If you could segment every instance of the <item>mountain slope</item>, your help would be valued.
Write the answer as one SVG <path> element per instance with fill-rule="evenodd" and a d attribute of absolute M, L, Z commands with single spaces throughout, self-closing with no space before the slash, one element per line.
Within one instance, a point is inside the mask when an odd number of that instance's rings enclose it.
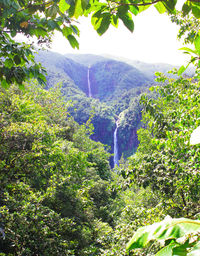
<path fill-rule="evenodd" d="M 117 61 L 111 60 L 107 60 L 95 63 L 90 69 L 90 73 L 91 89 L 93 97 L 98 98 L 102 101 L 111 101 L 119 97 L 122 93 L 134 88 L 139 87 L 150 82 L 140 71 L 133 67 L 125 63 Z"/>
<path fill-rule="evenodd" d="M 93 55 L 63 55 L 51 52 L 44 51 L 40 51 L 37 58 L 47 70 L 48 74 L 47 79 L 47 89 L 58 83 L 62 83 L 62 92 L 66 100 L 72 100 L 73 106 L 69 110 L 74 119 L 80 124 L 86 122 L 92 116 L 92 122 L 94 126 L 94 134 L 90 137 L 107 145 L 109 145 L 111 154 L 114 150 L 114 140 L 113 136 L 116 125 L 116 120 L 118 120 L 119 126 L 118 130 L 119 152 L 119 157 L 123 153 L 125 157 L 131 155 L 136 149 L 138 144 L 137 135 L 137 130 L 140 125 L 140 116 L 139 95 L 151 84 L 151 80 L 136 68 L 124 62 Z M 89 84 L 91 91 L 91 97 L 89 97 Z"/>

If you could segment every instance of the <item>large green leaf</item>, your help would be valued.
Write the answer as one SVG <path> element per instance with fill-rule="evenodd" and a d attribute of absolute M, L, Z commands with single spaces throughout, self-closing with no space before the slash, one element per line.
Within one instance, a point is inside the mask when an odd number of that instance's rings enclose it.
<path fill-rule="evenodd" d="M 100 25 L 97 30 L 98 34 L 101 35 L 106 32 L 109 27 L 109 26 L 111 22 L 111 14 L 109 13 L 105 13 L 104 12 L 103 17 L 101 21 Z"/>
<path fill-rule="evenodd" d="M 81 0 L 82 9 L 85 10 L 89 3 L 89 0 Z"/>
<path fill-rule="evenodd" d="M 177 1 L 178 0 L 164 0 L 166 1 L 162 1 L 162 2 L 168 11 L 168 12 L 173 13 L 174 12 Z"/>
<path fill-rule="evenodd" d="M 200 7 L 194 6 L 192 8 L 192 13 L 198 20 L 200 17 Z"/>
<path fill-rule="evenodd" d="M 54 4 L 55 5 L 53 5 L 47 9 L 47 13 L 46 11 L 47 16 L 54 18 L 56 18 L 56 17 L 58 10 L 58 6 Z"/>
<path fill-rule="evenodd" d="M 71 27 L 64 27 L 62 31 L 63 35 L 67 38 L 68 36 L 72 34 L 73 31 Z"/>
<path fill-rule="evenodd" d="M 186 16 L 191 10 L 191 4 L 190 6 L 187 2 L 183 5 L 182 10 L 183 16 Z"/>
<path fill-rule="evenodd" d="M 63 13 L 67 10 L 69 9 L 70 5 L 71 4 L 69 4 L 64 0 L 60 0 L 59 4 L 59 8 L 62 13 Z"/>
<path fill-rule="evenodd" d="M 179 69 L 178 72 L 178 74 L 179 76 L 183 74 L 184 71 L 185 73 L 186 67 L 182 65 Z"/>
<path fill-rule="evenodd" d="M 129 11 L 136 16 L 139 12 L 139 8 L 135 6 L 130 5 L 129 7 Z"/>
<path fill-rule="evenodd" d="M 118 16 L 116 15 L 112 15 L 111 19 L 111 23 L 113 26 L 117 28 L 118 26 L 118 22 L 119 24 L 118 20 Z"/>
<path fill-rule="evenodd" d="M 169 218 L 171 217 L 166 217 L 163 221 L 158 223 L 154 223 L 153 225 L 148 226 L 138 229 L 130 241 L 127 245 L 127 249 L 130 250 L 136 248 L 142 248 L 146 246 L 149 242 L 155 240 L 160 241 L 172 239 L 176 239 L 180 238 L 197 231 L 200 231 L 200 221 L 187 219 L 185 218 L 175 219 Z"/>
<path fill-rule="evenodd" d="M 159 2 L 155 4 L 155 7 L 160 14 L 162 14 L 166 12 L 166 9 L 162 2 Z"/>
<path fill-rule="evenodd" d="M 195 54 L 197 54 L 197 52 L 187 47 L 183 47 L 178 50 L 183 50 L 187 52 L 185 53 L 189 52 Z"/>
<path fill-rule="evenodd" d="M 133 32 L 134 28 L 134 23 L 132 19 L 132 17 L 130 13 L 126 13 L 125 15 L 121 16 L 120 17 L 120 18 L 123 22 L 126 27 L 132 32 Z"/>
<path fill-rule="evenodd" d="M 84 10 L 83 9 L 82 4 L 82 0 L 75 0 L 75 6 L 74 15 L 73 15 L 77 20 L 78 18 L 78 17 L 82 15 Z"/>

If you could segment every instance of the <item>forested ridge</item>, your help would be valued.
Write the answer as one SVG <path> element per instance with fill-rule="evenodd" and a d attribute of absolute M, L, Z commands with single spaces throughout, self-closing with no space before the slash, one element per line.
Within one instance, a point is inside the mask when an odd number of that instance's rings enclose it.
<path fill-rule="evenodd" d="M 200 255 L 200 126 L 200 89 L 199 85 L 200 73 L 200 37 L 199 32 L 200 2 L 195 0 L 185 1 L 180 12 L 176 10 L 177 1 L 158 0 L 154 1 L 145 0 L 120 2 L 112 1 L 56 1 L 0 0 L 0 9 L 0 138 L 0 256 L 64 255 L 75 256 L 151 256 L 196 256 Z M 22 33 L 27 39 L 35 37 L 38 46 L 51 44 L 52 35 L 56 30 L 61 32 L 73 48 L 78 48 L 79 30 L 75 21 L 81 16 L 93 15 L 91 21 L 99 36 L 104 34 L 111 24 L 117 28 L 119 20 L 132 32 L 134 28 L 134 16 L 154 5 L 160 14 L 167 13 L 180 28 L 178 37 L 193 46 L 182 47 L 183 51 L 190 56 L 190 60 L 179 68 L 171 71 L 169 75 L 156 72 L 156 81 L 148 85 L 149 76 L 143 79 L 139 71 L 139 81 L 132 75 L 136 72 L 128 64 L 123 65 L 121 74 L 116 69 L 118 62 L 98 58 L 99 62 L 90 64 L 95 71 L 90 79 L 98 84 L 98 90 L 94 98 L 84 89 L 88 79 L 88 67 L 74 61 L 72 64 L 80 68 L 80 76 L 76 76 L 70 60 L 61 61 L 54 73 L 46 71 L 35 57 L 34 45 L 16 40 L 15 35 Z M 110 155 L 108 147 L 92 139 L 96 128 L 91 120 L 102 121 L 106 116 L 105 125 L 120 119 L 121 128 L 125 130 L 119 143 L 126 145 L 128 130 L 135 121 L 142 120 L 135 134 L 139 141 L 136 152 L 127 159 L 122 156 L 119 166 L 112 169 L 109 163 Z M 118 96 L 118 101 L 111 101 L 111 93 L 105 94 L 106 83 L 102 76 L 103 72 L 114 90 L 114 98 Z M 194 76 L 188 76 L 185 72 L 190 64 L 194 65 L 195 72 Z M 77 123 L 75 120 L 83 110 L 89 110 L 83 115 L 88 117 Z M 102 99 L 106 102 L 100 102 L 97 96 Z M 122 90 L 127 86 L 129 90 Z M 81 102 L 85 103 L 80 107 Z"/>

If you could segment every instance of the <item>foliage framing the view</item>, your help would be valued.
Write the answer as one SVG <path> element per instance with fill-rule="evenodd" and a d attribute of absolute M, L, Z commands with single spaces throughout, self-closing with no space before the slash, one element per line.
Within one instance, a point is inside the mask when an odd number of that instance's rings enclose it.
<path fill-rule="evenodd" d="M 56 31 L 60 31 L 69 42 L 74 49 L 80 47 L 76 38 L 79 34 L 76 20 L 81 16 L 93 15 L 91 21 L 95 30 L 101 35 L 109 28 L 110 24 L 117 27 L 120 19 L 130 31 L 134 31 L 134 25 L 133 16 L 153 5 L 154 5 L 160 14 L 166 11 L 170 13 L 175 13 L 176 0 L 157 0 L 153 1 L 147 0 L 137 1 L 139 0 L 123 1 L 104 1 L 74 0 L 70 1 L 62 0 L 51 0 L 47 1 L 37 0 L 32 1 L 24 0 L 0 0 L 0 7 L 0 77 L 2 86 L 7 87 L 11 84 L 16 83 L 21 87 L 24 81 L 31 78 L 36 78 L 41 83 L 45 83 L 44 71 L 41 66 L 34 61 L 32 43 L 19 43 L 14 37 L 20 34 L 28 38 L 35 37 L 38 44 L 49 44 L 52 38 L 52 34 Z M 184 2 L 183 11 L 186 15 L 191 12 L 197 18 L 199 18 L 200 5 L 199 1 L 192 0 Z"/>
<path fill-rule="evenodd" d="M 167 216 L 162 222 L 158 223 L 138 229 L 135 233 L 133 237 L 128 244 L 127 247 L 128 250 L 145 247 L 149 242 L 156 240 L 162 243 L 165 242 L 165 247 L 160 250 L 160 251 L 156 253 L 156 256 L 179 256 L 177 255 L 184 256 L 195 256 L 199 255 L 200 251 L 200 240 L 199 242 L 200 234 L 200 221 L 183 218 L 177 219 L 173 219 Z"/>

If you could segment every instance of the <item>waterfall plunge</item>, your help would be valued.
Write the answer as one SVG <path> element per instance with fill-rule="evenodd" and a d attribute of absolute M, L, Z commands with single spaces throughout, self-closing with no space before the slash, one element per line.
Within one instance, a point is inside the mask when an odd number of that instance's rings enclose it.
<path fill-rule="evenodd" d="M 90 78 L 90 65 L 88 68 L 87 78 L 88 84 L 88 97 L 92 97 L 91 89 Z"/>
<path fill-rule="evenodd" d="M 118 121 L 116 121 L 116 127 L 114 133 L 114 168 L 116 165 L 119 166 L 119 162 L 118 147 L 117 133 L 118 127 Z"/>

